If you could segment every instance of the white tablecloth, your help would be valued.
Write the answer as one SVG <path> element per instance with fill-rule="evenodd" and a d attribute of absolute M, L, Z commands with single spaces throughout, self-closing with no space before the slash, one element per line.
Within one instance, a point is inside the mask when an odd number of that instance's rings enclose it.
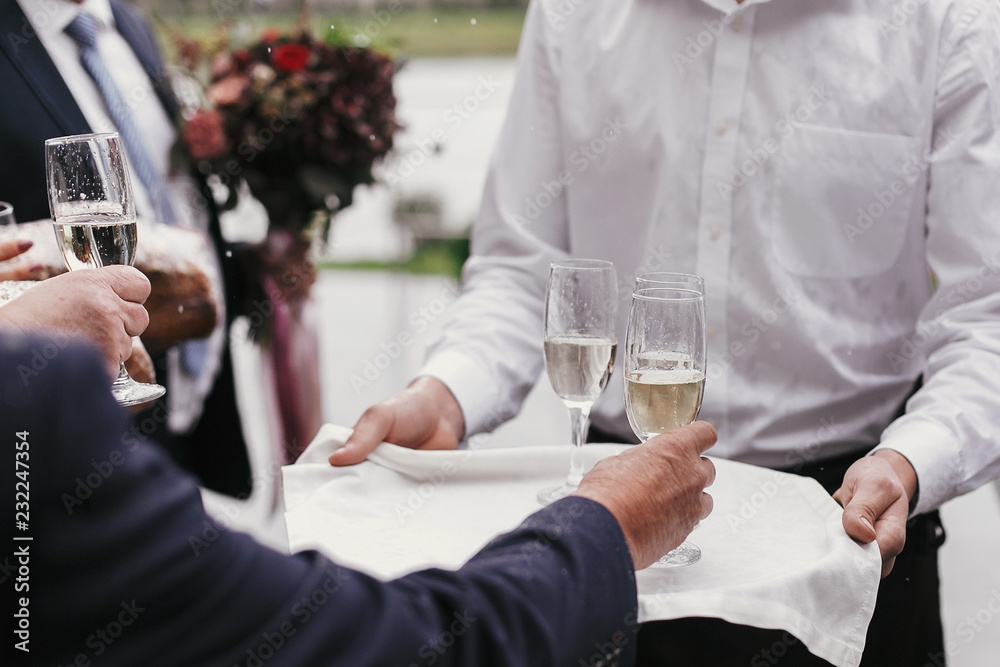
<path fill-rule="evenodd" d="M 716 510 L 689 537 L 703 550 L 700 563 L 677 569 L 648 569 L 638 573 L 640 622 L 695 616 L 718 617 L 734 623 L 786 630 L 802 641 L 813 653 L 839 666 L 854 667 L 859 664 L 876 597 L 881 564 L 877 545 L 858 546 L 843 532 L 840 507 L 814 480 L 716 459 L 717 481 L 711 490 Z M 559 483 L 568 471 L 570 449 L 568 445 L 470 451 L 420 452 L 383 444 L 365 463 L 349 468 L 332 468 L 325 459 L 351 432 L 345 428 L 326 425 L 296 465 L 283 468 L 288 533 L 291 552 L 315 549 L 346 565 L 386 580 L 429 567 L 457 568 L 496 535 L 513 528 L 539 507 L 535 495 L 539 489 Z M 587 466 L 624 448 L 616 445 L 586 445 Z"/>

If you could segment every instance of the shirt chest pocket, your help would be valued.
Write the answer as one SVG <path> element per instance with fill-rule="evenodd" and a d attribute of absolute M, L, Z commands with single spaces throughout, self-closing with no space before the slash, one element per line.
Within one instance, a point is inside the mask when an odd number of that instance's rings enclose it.
<path fill-rule="evenodd" d="M 905 136 L 852 131 L 814 126 L 799 126 L 783 139 L 774 174 L 770 235 L 772 248 L 778 264 L 791 274 L 812 278 L 849 279 L 876 275 L 887 270 L 897 261 L 905 240 L 918 184 L 923 183 L 918 169 L 919 141 Z"/>

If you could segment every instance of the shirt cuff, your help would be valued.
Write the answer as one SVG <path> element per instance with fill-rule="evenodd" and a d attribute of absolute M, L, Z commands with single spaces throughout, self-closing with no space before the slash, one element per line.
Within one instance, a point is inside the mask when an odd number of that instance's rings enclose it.
<path fill-rule="evenodd" d="M 444 350 L 432 355 L 417 375 L 433 377 L 445 384 L 458 403 L 465 421 L 465 438 L 486 431 L 490 431 L 499 426 L 496 407 L 498 400 L 493 380 L 489 373 L 481 370 L 481 365 L 476 359 L 456 350 Z"/>
<path fill-rule="evenodd" d="M 905 417 L 890 425 L 882 434 L 881 442 L 873 451 L 888 449 L 895 451 L 907 458 L 917 474 L 918 486 L 918 501 L 910 515 L 922 514 L 933 510 L 952 497 L 957 483 L 962 477 L 962 453 L 957 439 L 945 428 L 937 423 L 921 419 L 910 419 Z"/>

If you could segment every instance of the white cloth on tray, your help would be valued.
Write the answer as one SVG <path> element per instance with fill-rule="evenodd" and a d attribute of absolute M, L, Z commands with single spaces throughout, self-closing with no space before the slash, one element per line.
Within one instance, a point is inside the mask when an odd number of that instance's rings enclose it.
<path fill-rule="evenodd" d="M 716 509 L 689 537 L 704 552 L 700 563 L 681 569 L 647 569 L 637 574 L 640 622 L 695 616 L 717 617 L 738 624 L 787 630 L 815 654 L 841 667 L 856 667 L 860 661 L 878 587 L 881 563 L 877 545 L 858 546 L 842 529 L 840 507 L 814 480 L 715 458 L 718 476 L 711 490 Z M 570 449 L 567 445 L 464 451 L 414 451 L 383 443 L 363 464 L 345 468 L 331 468 L 326 459 L 351 433 L 345 428 L 326 424 L 296 464 L 282 468 L 290 551 L 316 549 L 339 562 L 385 580 L 430 567 L 457 569 L 496 535 L 515 527 L 538 507 L 536 491 L 561 482 L 568 470 Z M 588 445 L 584 448 L 587 467 L 626 448 L 618 445 Z"/>

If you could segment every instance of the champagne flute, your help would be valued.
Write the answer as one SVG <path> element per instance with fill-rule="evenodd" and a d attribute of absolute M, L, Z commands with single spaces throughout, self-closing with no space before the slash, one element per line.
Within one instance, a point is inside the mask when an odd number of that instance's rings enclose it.
<path fill-rule="evenodd" d="M 7 226 L 15 226 L 17 223 L 14 212 L 13 206 L 9 202 L 0 201 L 0 227 Z"/>
<path fill-rule="evenodd" d="M 616 329 L 617 311 L 617 281 L 614 265 L 608 261 L 585 259 L 570 259 L 551 264 L 545 304 L 544 351 L 547 372 L 551 385 L 570 411 L 573 440 L 570 471 L 564 484 L 538 493 L 539 502 L 547 504 L 573 493 L 577 488 L 584 474 L 582 447 L 586 434 L 591 407 L 603 392 L 612 373 L 617 345 Z"/>
<path fill-rule="evenodd" d="M 686 289 L 704 294 L 704 279 L 698 275 L 674 272 L 647 272 L 636 275 L 636 290 L 656 287 Z"/>
<path fill-rule="evenodd" d="M 122 143 L 117 133 L 95 133 L 49 139 L 45 141 L 49 203 L 57 242 L 69 270 L 117 265 L 134 265 L 137 244 L 137 228 L 133 194 Z M 117 378 L 112 385 L 112 393 L 120 405 L 129 406 L 145 403 L 163 395 L 166 388 L 156 384 L 138 383 L 129 376 L 122 361 Z"/>
<path fill-rule="evenodd" d="M 625 399 L 626 413 L 633 432 L 643 442 L 659 434 L 689 424 L 696 419 L 702 403 L 705 380 L 706 349 L 704 295 L 689 282 L 683 288 L 674 286 L 638 288 L 633 295 L 627 327 L 625 350 Z M 695 545 L 686 541 L 657 561 L 653 567 L 673 567 L 693 564 L 701 558 L 701 550 Z"/>

